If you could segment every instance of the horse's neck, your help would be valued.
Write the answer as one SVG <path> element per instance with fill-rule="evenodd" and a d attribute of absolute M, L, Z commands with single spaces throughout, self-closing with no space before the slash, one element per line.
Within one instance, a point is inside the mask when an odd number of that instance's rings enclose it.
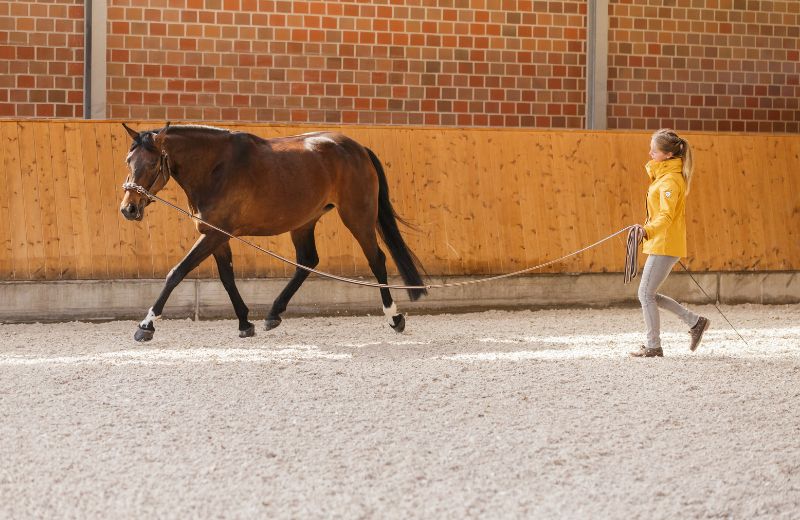
<path fill-rule="evenodd" d="M 189 203 L 193 211 L 202 207 L 208 194 L 212 193 L 211 186 L 212 178 L 211 173 L 218 163 L 218 159 L 210 154 L 201 152 L 211 149 L 213 145 L 212 140 L 202 136 L 198 139 L 183 139 L 177 143 L 169 153 L 174 165 L 173 178 L 186 194 Z"/>

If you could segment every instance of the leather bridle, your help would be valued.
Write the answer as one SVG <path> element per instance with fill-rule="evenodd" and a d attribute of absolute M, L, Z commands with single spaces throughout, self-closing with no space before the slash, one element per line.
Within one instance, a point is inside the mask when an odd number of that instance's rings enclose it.
<path fill-rule="evenodd" d="M 160 178 L 163 178 L 164 181 L 162 185 L 159 189 L 163 189 L 166 185 L 172 175 L 171 168 L 169 162 L 169 157 L 166 151 L 162 149 L 160 155 L 155 177 L 149 188 L 144 189 L 145 192 L 149 194 L 153 193 L 153 189 Z M 129 175 L 122 187 L 125 191 L 135 191 L 142 194 L 141 186 L 131 181 L 131 175 Z M 148 196 L 148 199 L 152 200 L 152 198 Z"/>

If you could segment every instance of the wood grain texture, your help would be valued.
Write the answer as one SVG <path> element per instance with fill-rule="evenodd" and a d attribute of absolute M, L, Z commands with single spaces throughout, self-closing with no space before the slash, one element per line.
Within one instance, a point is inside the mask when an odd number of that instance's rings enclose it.
<path fill-rule="evenodd" d="M 335 127 L 373 150 L 384 165 L 394 208 L 416 228 L 404 228 L 405 239 L 431 275 L 480 275 L 510 272 L 554 259 L 600 239 L 631 223 L 643 222 L 649 133 L 386 127 Z M 192 220 L 161 204 L 150 204 L 143 222 L 128 222 L 118 213 L 129 138 L 117 121 L 35 121 L 0 121 L 0 181 L 6 189 L 0 191 L 0 280 L 161 278 L 186 254 L 198 237 Z M 684 260 L 693 271 L 800 270 L 800 136 L 685 133 L 694 150 L 696 169 L 687 206 L 689 256 Z M 372 277 L 362 251 L 334 210 L 323 217 L 316 230 L 321 269 L 345 276 Z M 594 250 L 549 267 L 541 272 L 619 272 L 622 268 L 625 241 L 620 237 Z M 237 242 L 232 242 L 236 277 L 289 277 L 295 269 Z M 296 126 L 240 125 L 234 128 L 267 138 L 305 133 L 316 128 Z M 261 246 L 294 260 L 295 253 L 288 233 L 277 237 L 245 237 Z M 181 207 L 188 208 L 185 196 L 173 181 L 159 195 Z M 212 258 L 189 276 L 213 278 L 218 274 Z M 159 128 L 163 122 L 130 122 L 135 129 Z M 398 272 L 390 260 L 389 273 Z"/>

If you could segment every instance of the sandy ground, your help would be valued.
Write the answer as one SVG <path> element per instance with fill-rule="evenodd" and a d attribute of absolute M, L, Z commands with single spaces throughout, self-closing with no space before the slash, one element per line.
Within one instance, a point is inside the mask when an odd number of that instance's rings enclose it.
<path fill-rule="evenodd" d="M 626 353 L 641 344 L 643 327 L 638 309 L 519 311 L 409 317 L 407 333 L 396 335 L 381 317 L 287 318 L 279 329 L 241 341 L 234 321 L 160 321 L 154 341 L 143 346 L 132 342 L 133 322 L 0 325 L 0 517 L 5 518 L 625 518 L 797 518 L 800 513 L 800 306 L 745 306 L 722 308 L 750 344 L 743 344 L 711 306 L 698 308 L 714 322 L 697 354 L 688 353 L 686 329 L 672 316 L 663 317 L 665 359 L 631 360 Z"/>

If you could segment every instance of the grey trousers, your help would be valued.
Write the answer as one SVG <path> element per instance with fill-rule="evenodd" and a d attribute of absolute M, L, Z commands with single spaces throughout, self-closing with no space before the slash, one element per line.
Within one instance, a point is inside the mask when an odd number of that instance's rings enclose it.
<path fill-rule="evenodd" d="M 638 292 L 638 297 L 642 307 L 647 333 L 647 348 L 661 348 L 660 331 L 660 323 L 659 306 L 677 315 L 687 326 L 692 327 L 698 322 L 699 316 L 672 299 L 657 292 L 679 259 L 678 257 L 659 255 L 649 255 L 644 266 Z"/>

